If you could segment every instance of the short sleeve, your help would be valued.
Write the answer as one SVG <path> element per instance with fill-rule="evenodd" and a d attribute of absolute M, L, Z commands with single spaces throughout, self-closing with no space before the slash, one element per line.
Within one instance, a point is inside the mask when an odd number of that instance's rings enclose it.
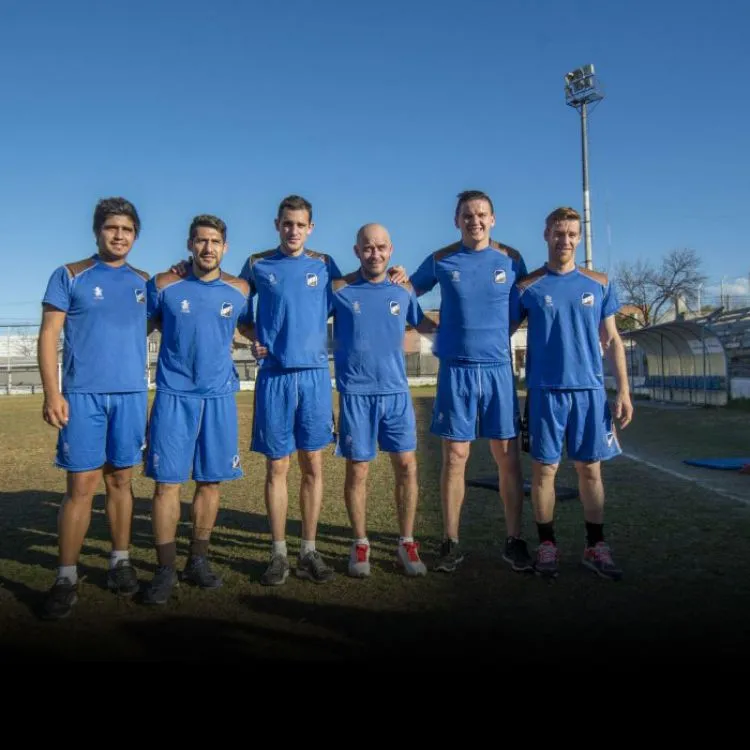
<path fill-rule="evenodd" d="M 525 316 L 525 311 L 521 299 L 522 293 L 517 284 L 514 284 L 511 289 L 509 300 L 509 317 L 511 325 L 517 325 L 521 323 Z"/>
<path fill-rule="evenodd" d="M 70 274 L 63 265 L 53 273 L 50 278 L 42 301 L 43 303 L 54 307 L 64 312 L 68 312 L 70 307 L 72 287 Z"/>
<path fill-rule="evenodd" d="M 329 276 L 331 281 L 342 278 L 342 274 L 338 266 L 333 258 L 329 255 Z"/>
<path fill-rule="evenodd" d="M 251 300 L 251 295 L 246 296 L 242 294 L 243 302 L 237 321 L 237 325 L 249 326 L 254 324 L 254 319 L 253 306 Z"/>
<path fill-rule="evenodd" d="M 528 270 L 525 261 L 519 253 L 519 257 L 517 263 L 517 279 L 522 279 L 528 274 Z"/>
<path fill-rule="evenodd" d="M 160 295 L 156 285 L 156 277 L 152 277 L 146 284 L 147 307 L 146 315 L 148 320 L 159 320 L 161 316 L 160 303 L 161 305 L 161 295 Z"/>
<path fill-rule="evenodd" d="M 239 274 L 239 278 L 241 278 L 247 282 L 250 288 L 250 297 L 251 299 L 256 292 L 256 288 L 253 270 L 250 256 L 248 256 Z"/>
<path fill-rule="evenodd" d="M 437 283 L 437 279 L 435 271 L 435 264 L 434 255 L 430 254 L 422 263 L 409 279 L 417 294 L 423 294 L 433 289 Z"/>
<path fill-rule="evenodd" d="M 611 282 L 609 282 L 605 288 L 601 311 L 601 318 L 603 320 L 615 314 L 620 308 L 620 304 L 617 295 L 616 290 Z"/>
<path fill-rule="evenodd" d="M 409 293 L 409 299 L 406 319 L 408 324 L 417 327 L 424 317 L 424 313 L 418 301 L 415 291 L 412 289 Z"/>

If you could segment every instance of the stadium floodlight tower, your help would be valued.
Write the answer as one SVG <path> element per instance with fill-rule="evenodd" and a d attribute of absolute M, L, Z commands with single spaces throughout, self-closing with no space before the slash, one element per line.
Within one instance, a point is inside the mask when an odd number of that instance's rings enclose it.
<path fill-rule="evenodd" d="M 598 87 L 593 64 L 589 64 L 565 74 L 565 89 L 566 103 L 580 111 L 581 125 L 583 188 L 583 226 L 585 242 L 585 265 L 587 269 L 593 269 L 591 234 L 591 221 L 588 170 L 588 146 L 587 123 L 589 104 L 595 106 L 604 96 Z"/>

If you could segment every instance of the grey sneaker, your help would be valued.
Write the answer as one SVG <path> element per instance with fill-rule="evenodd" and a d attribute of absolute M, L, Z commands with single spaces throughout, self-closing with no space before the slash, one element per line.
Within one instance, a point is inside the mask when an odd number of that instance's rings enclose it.
<path fill-rule="evenodd" d="M 182 580 L 202 588 L 218 588 L 222 586 L 223 580 L 213 572 L 206 557 L 190 557 L 182 574 Z"/>
<path fill-rule="evenodd" d="M 503 559 L 510 564 L 513 571 L 518 572 L 533 571 L 534 568 L 532 559 L 528 551 L 526 542 L 522 538 L 508 537 L 506 541 L 503 555 Z"/>
<path fill-rule="evenodd" d="M 608 579 L 618 581 L 622 578 L 622 570 L 616 566 L 613 560 L 610 547 L 606 542 L 599 542 L 593 547 L 585 547 L 582 564 L 602 577 Z"/>
<path fill-rule="evenodd" d="M 262 585 L 271 586 L 276 586 L 284 584 L 289 574 L 290 566 L 286 556 L 280 554 L 276 554 L 271 557 L 270 563 L 261 577 L 260 581 Z"/>
<path fill-rule="evenodd" d="M 407 576 L 425 576 L 427 572 L 426 566 L 419 557 L 419 542 L 407 542 L 397 546 L 397 565 L 402 568 Z"/>
<path fill-rule="evenodd" d="M 167 566 L 159 566 L 153 578 L 145 592 L 143 597 L 144 603 L 161 605 L 166 604 L 170 597 L 175 586 L 178 585 L 178 577 L 175 569 Z"/>
<path fill-rule="evenodd" d="M 42 617 L 49 620 L 53 620 L 66 618 L 71 612 L 73 607 L 78 602 L 77 589 L 77 584 L 72 584 L 68 578 L 57 578 L 51 588 L 45 601 Z"/>
<path fill-rule="evenodd" d="M 126 597 L 132 596 L 138 591 L 139 587 L 136 571 L 129 561 L 120 560 L 114 568 L 110 568 L 107 573 L 107 585 L 108 589 L 114 592 L 119 596 Z"/>
<path fill-rule="evenodd" d="M 557 547 L 553 542 L 545 541 L 538 546 L 537 550 L 536 559 L 534 567 L 537 574 L 545 577 L 556 578 L 559 573 L 559 568 L 558 564 L 559 556 L 559 552 Z"/>
<path fill-rule="evenodd" d="M 370 560 L 370 546 L 367 544 L 358 544 L 354 542 L 351 547 L 348 569 L 348 573 L 351 577 L 360 578 L 364 578 L 369 576 L 371 571 Z"/>
<path fill-rule="evenodd" d="M 454 572 L 458 567 L 464 558 L 459 543 L 449 539 L 445 539 L 441 545 L 439 558 L 434 568 L 435 571 L 450 573 Z"/>
<path fill-rule="evenodd" d="M 325 563 L 318 550 L 314 550 L 299 559 L 296 571 L 296 575 L 301 578 L 305 578 L 313 581 L 317 583 L 324 583 L 334 579 L 334 572 L 332 568 Z"/>

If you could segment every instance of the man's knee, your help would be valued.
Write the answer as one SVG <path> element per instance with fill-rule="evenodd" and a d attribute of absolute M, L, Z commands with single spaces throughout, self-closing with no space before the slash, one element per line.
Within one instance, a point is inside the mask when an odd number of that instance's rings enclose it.
<path fill-rule="evenodd" d="M 470 442 L 459 442 L 446 440 L 443 444 L 443 454 L 444 460 L 449 470 L 460 470 L 464 469 L 470 453 Z"/>
<path fill-rule="evenodd" d="M 117 469 L 110 467 L 104 469 L 104 480 L 108 489 L 118 491 L 123 491 L 130 488 L 132 477 L 132 467 Z"/>
<path fill-rule="evenodd" d="M 417 463 L 415 454 L 411 451 L 406 453 L 392 453 L 392 461 L 394 472 L 396 479 L 403 481 L 407 481 L 417 477 Z"/>
<path fill-rule="evenodd" d="M 267 477 L 270 481 L 285 479 L 289 471 L 290 461 L 288 456 L 276 459 L 268 459 L 266 465 L 266 471 Z"/>
<path fill-rule="evenodd" d="M 597 461 L 595 462 L 575 462 L 575 468 L 578 474 L 580 480 L 587 482 L 596 482 L 601 480 L 601 463 Z"/>

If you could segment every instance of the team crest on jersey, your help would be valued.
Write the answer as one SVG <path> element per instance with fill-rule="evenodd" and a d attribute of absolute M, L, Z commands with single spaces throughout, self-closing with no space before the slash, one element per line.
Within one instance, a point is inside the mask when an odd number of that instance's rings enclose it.
<path fill-rule="evenodd" d="M 135 296 L 136 302 L 141 304 L 146 302 L 145 301 L 145 294 L 144 290 L 139 289 L 135 289 Z"/>
<path fill-rule="evenodd" d="M 306 285 L 309 287 L 316 287 L 318 284 L 318 278 L 317 274 L 311 273 L 306 273 Z"/>
<path fill-rule="evenodd" d="M 224 302 L 222 304 L 220 313 L 222 317 L 230 318 L 233 312 L 233 307 L 232 303 Z"/>
<path fill-rule="evenodd" d="M 546 295 L 545 294 L 544 299 L 545 306 L 552 307 L 553 305 L 553 301 L 551 296 L 550 295 Z"/>
<path fill-rule="evenodd" d="M 389 301 L 389 307 L 391 315 L 398 316 L 400 313 L 400 305 L 398 301 Z"/>
<path fill-rule="evenodd" d="M 275 285 L 277 281 L 277 279 L 274 273 L 269 273 L 268 278 L 268 280 L 271 285 Z"/>
<path fill-rule="evenodd" d="M 451 273 L 451 281 L 456 282 L 460 281 L 460 271 L 454 269 Z"/>
<path fill-rule="evenodd" d="M 593 293 L 586 292 L 581 295 L 581 301 L 583 306 L 592 307 L 594 304 L 594 297 Z"/>
<path fill-rule="evenodd" d="M 506 274 L 505 270 L 501 269 L 496 269 L 494 272 L 494 283 L 498 284 L 502 284 L 506 283 Z"/>
<path fill-rule="evenodd" d="M 103 299 L 103 291 L 101 287 L 97 286 L 96 286 L 93 291 L 93 295 L 95 299 Z"/>
<path fill-rule="evenodd" d="M 183 299 L 180 304 L 180 309 L 182 313 L 190 313 L 190 304 L 188 300 L 184 299 Z"/>
<path fill-rule="evenodd" d="M 361 313 L 361 305 L 359 301 L 354 301 L 352 304 L 353 311 L 356 315 Z"/>

